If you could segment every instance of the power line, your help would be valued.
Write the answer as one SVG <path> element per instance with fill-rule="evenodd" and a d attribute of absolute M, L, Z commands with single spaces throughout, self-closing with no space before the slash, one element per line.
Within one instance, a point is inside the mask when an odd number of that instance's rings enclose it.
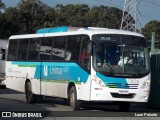
<path fill-rule="evenodd" d="M 105 3 L 111 4 L 116 7 L 121 8 L 119 9 L 123 10 L 123 7 L 111 2 L 107 2 L 102 0 L 92 0 L 95 1 Z M 142 14 L 141 13 L 142 16 L 148 19 L 153 19 L 151 18 L 150 18 Z"/>
<path fill-rule="evenodd" d="M 110 4 L 122 10 L 123 10 L 123 7 L 116 4 L 111 1 L 113 0 L 109 0 L 112 2 L 109 2 L 101 0 L 94 0 L 92 1 L 97 1 L 98 2 Z M 153 2 L 145 0 L 140 0 L 140 1 L 151 4 L 155 5 L 160 7 L 160 5 L 152 1 Z M 145 18 L 149 20 L 153 20 L 153 18 L 151 18 L 143 14 L 140 14 L 140 17 L 141 15 L 144 19 Z"/>
<path fill-rule="evenodd" d="M 109 2 L 101 0 L 92 0 L 95 1 L 105 3 L 111 4 L 112 5 L 118 8 L 123 9 L 122 7 L 112 2 Z"/>
<path fill-rule="evenodd" d="M 153 1 L 141 0 L 143 2 L 151 4 L 155 6 L 160 7 L 160 4 L 153 2 Z"/>
<path fill-rule="evenodd" d="M 142 14 L 141 15 L 143 18 L 147 18 L 149 20 L 153 20 L 153 18 L 151 18 Z"/>

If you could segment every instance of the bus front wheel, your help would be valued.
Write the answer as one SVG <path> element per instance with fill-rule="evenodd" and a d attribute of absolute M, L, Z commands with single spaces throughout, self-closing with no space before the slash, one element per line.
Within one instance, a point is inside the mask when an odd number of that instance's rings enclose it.
<path fill-rule="evenodd" d="M 27 82 L 25 87 L 25 91 L 27 103 L 31 104 L 29 103 L 35 103 L 37 100 L 37 95 L 33 94 L 32 91 L 31 83 L 29 82 Z"/>
<path fill-rule="evenodd" d="M 70 88 L 69 95 L 69 99 L 70 105 L 73 111 L 74 110 L 79 110 L 81 106 L 81 101 L 77 100 L 77 94 L 75 86 L 73 86 Z"/>

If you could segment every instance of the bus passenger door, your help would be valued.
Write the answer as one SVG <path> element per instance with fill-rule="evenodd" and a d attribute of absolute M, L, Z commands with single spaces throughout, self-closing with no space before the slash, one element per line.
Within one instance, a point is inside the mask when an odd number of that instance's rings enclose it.
<path fill-rule="evenodd" d="M 41 61 L 42 61 L 41 66 L 41 91 L 43 95 L 52 96 L 59 96 L 59 84 L 57 79 L 55 79 L 54 70 L 55 64 L 54 66 L 53 61 L 51 61 L 53 57 L 52 56 L 54 55 L 53 42 L 55 38 L 44 38 L 41 43 L 40 52 L 39 56 Z M 56 48 L 55 54 L 56 53 L 58 53 Z"/>
<path fill-rule="evenodd" d="M 50 62 L 42 62 L 41 73 L 41 86 L 42 94 L 49 96 L 59 96 L 59 85 L 58 80 L 54 79 L 54 75 L 53 75 L 52 71 L 54 68 L 52 67 L 52 63 Z"/>
<path fill-rule="evenodd" d="M 85 76 L 84 73 L 85 73 L 87 77 L 84 79 L 83 80 L 84 82 L 82 84 L 82 94 L 81 99 L 84 100 L 89 100 L 90 98 L 90 83 L 91 85 L 90 78 L 91 80 L 90 76 L 90 72 L 91 66 L 90 67 L 91 62 L 90 51 L 91 53 L 90 48 L 89 38 L 87 37 L 86 37 L 82 38 L 82 40 L 81 49 L 79 62 L 81 67 L 83 71 L 83 76 Z"/>

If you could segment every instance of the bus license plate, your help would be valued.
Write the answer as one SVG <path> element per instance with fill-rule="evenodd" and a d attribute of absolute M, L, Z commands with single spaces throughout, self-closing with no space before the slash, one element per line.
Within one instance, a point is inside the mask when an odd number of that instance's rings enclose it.
<path fill-rule="evenodd" d="M 128 94 L 130 92 L 127 90 L 119 90 L 119 94 Z"/>

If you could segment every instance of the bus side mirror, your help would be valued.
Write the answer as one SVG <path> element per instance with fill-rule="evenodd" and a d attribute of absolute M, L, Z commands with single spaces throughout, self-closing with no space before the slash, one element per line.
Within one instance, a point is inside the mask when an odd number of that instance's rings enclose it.
<path fill-rule="evenodd" d="M 6 59 L 5 54 L 2 54 L 2 60 L 5 60 Z"/>
<path fill-rule="evenodd" d="M 0 52 L 1 56 L 1 60 L 5 60 L 6 59 L 5 54 L 6 56 L 6 50 L 5 49 L 1 49 Z"/>

